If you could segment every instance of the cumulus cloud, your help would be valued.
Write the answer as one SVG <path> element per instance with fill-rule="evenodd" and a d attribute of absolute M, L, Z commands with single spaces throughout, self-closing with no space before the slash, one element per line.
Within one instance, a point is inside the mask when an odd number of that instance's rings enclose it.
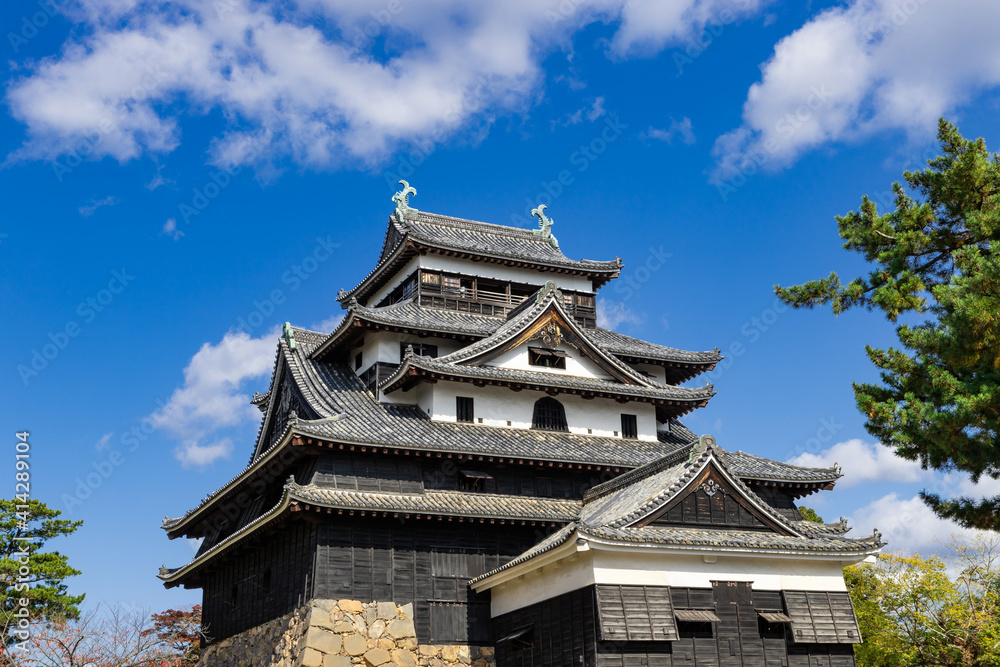
<path fill-rule="evenodd" d="M 854 0 L 847 5 L 828 9 L 776 44 L 772 57 L 762 67 L 762 79 L 750 87 L 739 127 L 717 139 L 714 149 L 717 165 L 713 176 L 718 181 L 762 168 L 779 168 L 789 164 L 803 153 L 830 142 L 857 141 L 877 131 L 900 130 L 919 138 L 932 136 L 938 116 L 947 115 L 985 89 L 1000 85 L 1000 42 L 994 38 L 994 26 L 1000 22 L 1000 5 L 992 0 L 969 0 L 959 3 L 937 3 L 926 0 Z"/>
<path fill-rule="evenodd" d="M 212 162 L 221 166 L 259 164 L 286 157 L 306 166 L 327 168 L 380 160 L 402 146 L 446 138 L 467 123 L 487 129 L 496 115 L 524 110 L 539 99 L 542 80 L 541 60 L 554 49 L 568 46 L 571 36 L 594 21 L 617 22 L 611 51 L 620 55 L 689 38 L 723 10 L 739 15 L 754 13 L 760 3 L 753 0 L 686 0 L 675 3 L 635 0 L 603 0 L 573 4 L 562 0 L 514 0 L 502 3 L 436 0 L 418 6 L 409 2 L 374 10 L 362 0 L 310 0 L 292 5 L 276 2 L 231 2 L 82 0 L 71 16 L 84 23 L 58 54 L 22 65 L 25 74 L 8 83 L 6 101 L 14 117 L 26 126 L 26 141 L 8 159 L 98 158 L 109 156 L 120 161 L 174 150 L 182 139 L 180 116 L 220 111 L 228 126 L 208 146 Z M 604 110 L 599 102 L 583 114 L 596 117 Z"/>
<path fill-rule="evenodd" d="M 217 459 L 229 455 L 233 447 L 228 438 L 220 438 L 209 444 L 202 444 L 205 439 L 218 430 L 239 425 L 260 418 L 258 410 L 249 403 L 250 395 L 245 391 L 247 382 L 265 377 L 272 371 L 278 332 L 276 328 L 258 338 L 251 338 L 246 332 L 229 332 L 217 344 L 205 343 L 192 358 L 184 370 L 184 384 L 174 391 L 166 405 L 151 415 L 154 424 L 182 442 L 175 454 L 184 466 L 205 466 Z"/>
<path fill-rule="evenodd" d="M 877 528 L 887 543 L 886 551 L 891 552 L 917 553 L 926 554 L 944 551 L 951 535 L 969 536 L 974 532 L 962 528 L 950 521 L 937 517 L 919 497 L 902 498 L 896 493 L 890 493 L 855 511 L 849 518 L 853 536 L 868 534 Z"/>
<path fill-rule="evenodd" d="M 608 329 L 614 330 L 620 325 L 624 323 L 637 325 L 641 322 L 640 317 L 628 308 L 625 304 L 604 299 L 599 299 L 597 305 L 597 322 L 598 326 Z"/>
<path fill-rule="evenodd" d="M 162 228 L 162 233 L 170 237 L 177 242 L 184 234 L 184 232 L 178 229 L 176 219 L 170 217 L 164 224 Z"/>
<path fill-rule="evenodd" d="M 328 333 L 333 331 L 343 321 L 344 315 L 342 314 L 334 314 L 327 318 L 311 325 L 310 325 L 309 329 L 320 332 Z"/>
<path fill-rule="evenodd" d="M 807 452 L 794 457 L 788 462 L 797 465 L 815 467 L 829 467 L 837 463 L 842 465 L 844 477 L 839 480 L 838 485 L 843 488 L 857 485 L 866 482 L 916 482 L 930 479 L 932 473 L 921 469 L 919 462 L 899 458 L 891 448 L 878 444 L 867 443 L 859 439 L 851 439 L 834 445 L 817 453 Z"/>

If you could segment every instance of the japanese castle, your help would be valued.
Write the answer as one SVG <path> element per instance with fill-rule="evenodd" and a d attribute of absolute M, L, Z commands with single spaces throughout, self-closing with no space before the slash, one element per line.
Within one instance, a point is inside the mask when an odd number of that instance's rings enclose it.
<path fill-rule="evenodd" d="M 202 539 L 198 553 L 186 566 L 160 569 L 164 585 L 203 589 L 204 665 L 572 665 L 853 666 L 853 645 L 862 642 L 841 569 L 880 551 L 880 535 L 851 538 L 845 521 L 825 525 L 802 520 L 796 501 L 834 486 L 841 469 L 800 467 L 737 451 L 737 445 L 690 432 L 679 419 L 708 403 L 716 391 L 692 382 L 723 359 L 718 351 L 687 351 L 645 342 L 598 326 L 597 292 L 622 271 L 623 261 L 573 260 L 562 254 L 543 205 L 535 210 L 540 229 L 528 230 L 422 212 L 408 205 L 415 190 L 402 181 L 376 265 L 355 287 L 337 294 L 345 317 L 332 333 L 285 326 L 276 349 L 271 385 L 251 399 L 264 415 L 249 463 L 238 475 L 181 517 L 163 521 L 168 536 Z"/>

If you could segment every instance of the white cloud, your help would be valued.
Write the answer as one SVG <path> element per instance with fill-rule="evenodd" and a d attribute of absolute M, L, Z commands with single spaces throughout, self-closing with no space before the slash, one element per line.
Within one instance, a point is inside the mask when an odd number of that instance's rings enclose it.
<path fill-rule="evenodd" d="M 606 299 L 599 299 L 597 305 L 597 322 L 598 326 L 612 330 L 616 329 L 619 325 L 625 323 L 637 325 L 641 322 L 640 317 L 629 309 L 622 303 L 609 301 Z"/>
<path fill-rule="evenodd" d="M 319 322 L 310 325 L 309 329 L 320 332 L 328 333 L 333 331 L 340 324 L 344 317 L 344 314 L 335 314 Z"/>
<path fill-rule="evenodd" d="M 228 332 L 218 344 L 205 343 L 192 358 L 184 370 L 184 384 L 173 392 L 167 404 L 151 416 L 155 425 L 166 430 L 183 442 L 175 453 L 183 465 L 204 466 L 218 458 L 228 456 L 232 446 L 227 437 L 203 446 L 202 441 L 215 431 L 260 418 L 259 411 L 249 403 L 250 395 L 243 391 L 247 382 L 268 376 L 273 367 L 278 329 L 276 328 L 258 338 L 252 338 L 244 332 Z"/>
<path fill-rule="evenodd" d="M 926 554 L 944 551 L 951 535 L 970 535 L 974 532 L 967 530 L 950 521 L 937 517 L 918 496 L 907 499 L 900 498 L 896 493 L 890 493 L 855 511 L 849 518 L 853 537 L 869 534 L 877 528 L 887 543 L 885 550 L 889 552 L 919 553 Z"/>
<path fill-rule="evenodd" d="M 825 11 L 776 44 L 772 58 L 762 66 L 762 79 L 748 90 L 741 126 L 717 139 L 714 151 L 718 163 L 714 175 L 717 180 L 762 168 L 779 168 L 789 164 L 804 152 L 830 142 L 859 140 L 874 132 L 888 129 L 899 130 L 923 139 L 932 136 L 938 116 L 947 115 L 979 93 L 1000 84 L 1000 41 L 995 39 L 995 27 L 1000 21 L 1000 4 L 992 0 L 971 0 L 955 3 L 929 2 L 925 0 L 854 0 L 846 7 L 838 6 Z"/>
<path fill-rule="evenodd" d="M 89 217 L 99 209 L 104 206 L 115 206 L 119 201 L 118 197 L 114 196 L 109 196 L 99 200 L 93 199 L 89 204 L 79 207 L 78 212 L 85 217 Z"/>
<path fill-rule="evenodd" d="M 817 453 L 806 452 L 787 461 L 795 465 L 815 467 L 829 467 L 837 463 L 841 465 L 844 476 L 838 482 L 838 486 L 843 488 L 857 485 L 866 482 L 916 482 L 930 479 L 932 473 L 921 469 L 919 462 L 899 458 L 891 448 L 878 444 L 867 443 L 859 439 L 851 439 L 834 445 Z"/>
<path fill-rule="evenodd" d="M 196 442 L 186 442 L 176 450 L 175 454 L 184 467 L 204 467 L 222 458 L 228 458 L 233 450 L 232 441 L 228 438 L 223 438 L 209 445 L 201 445 Z"/>
<path fill-rule="evenodd" d="M 184 235 L 183 231 L 180 231 L 177 227 L 176 219 L 170 217 L 164 224 L 162 228 L 162 233 L 170 236 L 173 240 L 177 241 Z"/>
<path fill-rule="evenodd" d="M 109 156 L 121 161 L 174 150 L 182 139 L 180 115 L 220 111 L 228 126 L 210 145 L 211 160 L 218 165 L 265 164 L 287 156 L 302 165 L 325 168 L 377 161 L 412 142 L 444 139 L 466 124 L 487 128 L 497 114 L 522 111 L 540 99 L 543 57 L 560 46 L 569 50 L 571 35 L 594 21 L 618 22 L 611 50 L 620 55 L 689 38 L 726 8 L 742 16 L 757 11 L 756 0 L 686 0 L 678 3 L 626 0 L 599 0 L 581 5 L 560 0 L 513 0 L 501 3 L 435 0 L 419 5 L 404 0 L 396 13 L 358 0 L 310 0 L 292 5 L 276 2 L 231 2 L 84 0 L 73 16 L 85 23 L 57 55 L 28 63 L 7 87 L 6 101 L 14 117 L 27 127 L 27 140 L 9 159 L 52 159 L 77 150 L 89 160 Z M 598 104 L 585 113 L 596 118 L 604 108 Z"/>
<path fill-rule="evenodd" d="M 644 133 L 646 137 L 667 142 L 668 144 L 672 144 L 675 137 L 679 138 L 684 144 L 690 145 L 695 143 L 696 139 L 694 135 L 690 118 L 685 117 L 679 122 L 671 117 L 671 125 L 665 130 L 651 127 Z"/>

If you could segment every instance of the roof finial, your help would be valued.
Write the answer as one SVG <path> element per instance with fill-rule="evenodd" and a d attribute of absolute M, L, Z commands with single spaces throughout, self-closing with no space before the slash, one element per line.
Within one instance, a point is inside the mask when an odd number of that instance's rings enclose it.
<path fill-rule="evenodd" d="M 294 336 L 293 330 L 289 322 L 286 321 L 283 326 L 282 337 L 286 342 L 291 352 L 296 350 L 296 342 Z"/>
<path fill-rule="evenodd" d="M 409 358 L 414 356 L 415 352 L 412 344 L 407 344 L 404 351 L 404 358 Z"/>
<path fill-rule="evenodd" d="M 543 239 L 548 240 L 552 247 L 558 249 L 559 247 L 557 239 L 551 232 L 551 227 L 555 221 L 545 216 L 544 211 L 548 205 L 541 204 L 532 210 L 531 215 L 539 218 L 539 230 L 533 230 L 533 234 Z"/>
<path fill-rule="evenodd" d="M 410 195 L 417 195 L 416 189 L 409 185 L 408 181 L 400 179 L 399 183 L 403 186 L 402 190 L 394 194 L 391 199 L 396 205 L 394 214 L 398 222 L 403 222 L 405 217 L 411 214 L 415 214 L 419 212 L 418 210 L 409 206 L 408 199 Z"/>

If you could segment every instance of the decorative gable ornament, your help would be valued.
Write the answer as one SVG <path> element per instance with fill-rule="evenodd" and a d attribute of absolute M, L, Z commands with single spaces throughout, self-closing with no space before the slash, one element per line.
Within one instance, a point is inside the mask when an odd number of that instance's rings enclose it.
<path fill-rule="evenodd" d="M 714 480 L 709 480 L 703 484 L 700 488 L 710 497 L 714 496 L 717 493 L 722 490 L 719 484 Z"/>
<path fill-rule="evenodd" d="M 546 346 L 552 348 L 560 346 L 563 342 L 561 329 L 559 325 L 550 319 L 548 324 L 547 322 L 538 333 L 533 336 L 531 340 L 541 339 Z"/>
<path fill-rule="evenodd" d="M 409 185 L 408 181 L 400 179 L 399 183 L 404 187 L 401 191 L 395 193 L 391 199 L 395 204 L 395 209 L 394 214 L 398 222 L 404 222 L 405 218 L 416 215 L 420 211 L 409 206 L 408 199 L 410 195 L 417 195 L 416 189 Z"/>
<path fill-rule="evenodd" d="M 547 207 L 545 204 L 541 204 L 531 211 L 531 216 L 539 218 L 539 230 L 533 230 L 534 235 L 544 240 L 548 240 L 550 244 L 553 248 L 558 249 L 559 247 L 557 239 L 551 232 L 551 227 L 555 221 L 545 216 L 544 211 Z"/>

